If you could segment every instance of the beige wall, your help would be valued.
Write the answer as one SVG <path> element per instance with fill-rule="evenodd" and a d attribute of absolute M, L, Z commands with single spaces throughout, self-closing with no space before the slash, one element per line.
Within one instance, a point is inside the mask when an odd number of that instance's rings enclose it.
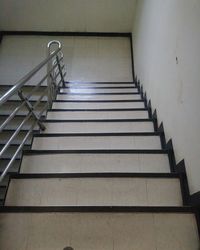
<path fill-rule="evenodd" d="M 62 42 L 65 62 L 67 69 L 67 81 L 120 81 L 132 81 L 131 59 L 130 46 L 130 42 L 129 38 L 96 37 L 68 37 L 32 36 L 5 36 L 0 46 L 0 84 L 12 84 L 21 78 L 35 66 L 41 62 L 46 56 L 46 46 L 49 41 L 56 39 Z"/>
<path fill-rule="evenodd" d="M 133 16 L 135 4 L 135 0 L 58 0 L 60 1 L 52 0 L 0 0 L 0 30 L 20 30 L 67 31 L 97 32 L 130 32 L 132 27 Z"/>
<path fill-rule="evenodd" d="M 133 42 L 136 73 L 144 86 L 148 96 L 152 101 L 153 107 L 158 109 L 159 122 L 164 121 L 164 123 L 167 139 L 172 137 L 176 155 L 177 161 L 185 158 L 191 194 L 192 193 L 200 190 L 200 115 L 200 101 L 199 97 L 200 93 L 200 0 L 138 0 L 135 23 L 133 30 Z"/>

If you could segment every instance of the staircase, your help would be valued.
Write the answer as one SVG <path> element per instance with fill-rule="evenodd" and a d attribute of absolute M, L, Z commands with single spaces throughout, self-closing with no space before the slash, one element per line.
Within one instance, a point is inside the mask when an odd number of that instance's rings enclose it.
<path fill-rule="evenodd" d="M 199 241 L 196 209 L 190 206 L 188 200 L 188 188 L 183 163 L 176 165 L 171 142 L 166 143 L 164 135 L 163 126 L 158 127 L 156 113 L 151 111 L 151 105 L 147 100 L 138 81 L 133 82 L 100 82 L 96 83 L 76 82 L 68 82 L 56 89 L 56 97 L 46 115 L 40 119 L 45 127 L 44 131 L 35 131 L 31 143 L 31 148 L 23 151 L 19 172 L 9 174 L 9 185 L 6 189 L 6 195 L 4 205 L 0 210 L 0 249 L 11 250 L 33 250 L 44 249 L 61 250 L 65 249 L 84 250 L 130 250 L 199 250 Z"/>

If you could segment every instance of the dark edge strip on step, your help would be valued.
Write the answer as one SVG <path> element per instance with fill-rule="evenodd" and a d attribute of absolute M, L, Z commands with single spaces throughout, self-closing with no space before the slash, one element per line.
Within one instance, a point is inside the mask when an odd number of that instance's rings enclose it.
<path fill-rule="evenodd" d="M 65 86 L 69 84 L 76 84 L 74 85 L 81 84 L 93 84 L 91 85 L 95 84 L 93 85 L 98 84 L 133 84 L 131 85 L 136 86 L 135 82 L 133 81 L 129 82 L 131 81 L 127 82 L 109 82 L 111 81 L 104 82 L 98 81 L 100 82 L 90 82 L 76 81 L 66 81 L 65 84 Z M 64 86 L 63 88 L 65 88 Z"/>
<path fill-rule="evenodd" d="M 154 120 L 152 119 L 145 118 L 143 119 L 94 119 L 86 120 L 88 119 L 84 120 L 83 119 L 77 120 L 69 120 L 71 119 L 67 120 L 63 119 L 58 120 L 54 119 L 50 119 L 42 120 L 43 123 L 55 123 L 64 122 L 69 123 L 67 122 L 71 123 L 69 122 L 80 123 L 78 122 L 82 123 L 87 122 L 89 123 L 92 122 L 96 123 L 107 122 L 105 123 L 114 122 L 124 123 L 129 122 L 154 122 Z"/>
<path fill-rule="evenodd" d="M 118 172 L 116 173 L 111 172 L 101 173 L 97 172 L 99 173 L 27 173 L 13 174 L 10 176 L 12 180 L 13 179 L 20 179 L 47 178 L 171 178 L 179 178 L 180 176 L 180 174 L 176 173 L 128 173 Z"/>
<path fill-rule="evenodd" d="M 48 112 L 108 112 L 112 111 L 116 112 L 120 111 L 118 112 L 125 111 L 148 111 L 148 108 L 132 108 L 120 109 L 116 108 L 118 109 L 112 108 L 114 109 L 49 109 Z"/>
<path fill-rule="evenodd" d="M 166 141 L 165 134 L 164 130 L 163 123 L 161 123 L 157 130 L 157 132 L 161 133 L 160 134 L 160 137 L 161 145 L 163 149 L 166 147 Z"/>
<path fill-rule="evenodd" d="M 0 213 L 29 213 L 34 212 L 32 213 L 61 212 L 70 212 L 74 213 L 78 212 L 83 213 L 136 213 L 134 212 L 143 213 L 195 213 L 196 211 L 195 209 L 189 206 L 177 207 L 166 207 L 152 206 L 154 207 L 148 206 L 116 206 L 3 206 L 5 207 L 0 207 Z"/>
<path fill-rule="evenodd" d="M 28 111 L 27 114 L 17 114 L 16 113 L 15 118 L 23 118 L 27 116 L 28 115 Z M 4 117 L 2 118 L 6 117 L 5 118 L 10 116 L 10 114 L 0 114 L 0 117 Z M 45 118 L 45 115 L 40 116 L 43 118 Z"/>
<path fill-rule="evenodd" d="M 10 185 L 11 177 L 10 179 L 11 174 L 10 173 L 8 179 L 9 177 L 8 182 L 6 189 L 3 200 L 2 201 L 2 206 L 6 205 L 5 204 L 6 199 L 8 191 Z"/>
<path fill-rule="evenodd" d="M 16 103 L 21 103 L 21 100 L 20 99 L 17 99 L 13 100 L 9 100 L 6 102 L 13 103 L 18 102 Z M 28 102 L 32 103 L 36 103 L 38 100 L 39 99 L 35 100 L 31 100 Z M 44 103 L 48 102 L 46 101 L 48 100 L 42 100 L 39 102 Z"/>
<path fill-rule="evenodd" d="M 129 38 L 131 35 L 131 33 L 129 32 L 88 32 L 70 31 L 38 31 L 24 30 L 26 31 L 20 30 L 17 31 L 13 30 L 3 30 L 5 31 L 1 31 L 1 35 L 4 36 L 11 36 L 15 35 L 20 36 L 20 35 L 25 36 L 70 36 L 68 37 L 73 36 L 77 37 L 78 36 L 83 37 L 81 36 L 90 37 L 125 37 Z"/>
<path fill-rule="evenodd" d="M 117 86 L 119 87 L 115 86 L 117 87 L 111 86 L 106 86 L 108 87 L 104 86 L 105 87 L 101 86 L 96 87 L 90 86 L 78 86 L 78 84 L 73 84 L 76 86 L 72 87 L 70 86 L 66 87 L 68 86 L 63 87 L 59 87 L 59 92 L 60 94 L 60 90 L 69 89 L 75 89 L 75 90 L 79 89 L 83 90 L 82 89 L 86 90 L 89 89 L 93 90 L 94 89 L 138 89 L 138 87 L 134 85 L 135 86 Z M 64 92 L 65 94 L 69 92 Z M 63 93 L 62 91 L 61 93 Z"/>
<path fill-rule="evenodd" d="M 134 62 L 134 58 L 133 43 L 133 39 L 132 32 L 129 38 L 130 42 L 131 57 L 131 61 L 132 75 L 133 80 L 135 80 L 135 71 Z"/>
<path fill-rule="evenodd" d="M 169 155 L 169 159 L 170 167 L 171 172 L 176 172 L 176 162 L 173 146 L 171 138 L 166 144 L 165 149 L 167 149 L 169 152 L 168 157 Z"/>
<path fill-rule="evenodd" d="M 130 103 L 135 102 L 144 102 L 144 99 L 133 100 L 131 99 L 129 100 L 55 100 L 52 102 L 56 103 L 60 103 L 58 102 L 65 103 L 127 103 L 125 102 L 129 103 L 132 102 Z"/>
<path fill-rule="evenodd" d="M 158 124 L 157 113 L 155 109 L 152 115 L 152 119 L 154 120 L 154 130 L 157 131 L 158 131 Z"/>
<path fill-rule="evenodd" d="M 160 136 L 160 132 L 138 132 L 132 133 L 127 132 L 123 133 L 48 133 L 50 134 L 46 133 L 39 134 L 34 133 L 33 136 L 36 137 L 80 137 L 89 137 L 96 136 L 94 137 L 100 136 L 98 137 L 105 136 L 139 136 Z"/>
<path fill-rule="evenodd" d="M 180 182 L 182 194 L 183 201 L 183 205 L 189 205 L 190 203 L 190 195 L 188 181 L 186 173 L 186 169 L 184 160 L 181 161 L 177 164 L 175 168 L 175 172 L 180 174 Z"/>
<path fill-rule="evenodd" d="M 90 95 L 88 96 L 104 95 L 106 96 L 107 95 L 120 95 L 118 96 L 123 95 L 140 95 L 140 93 L 138 92 L 119 92 L 121 93 L 117 92 L 116 93 L 114 92 L 109 92 L 103 93 L 101 92 L 97 93 L 99 92 L 93 93 L 66 93 L 60 92 L 62 93 L 58 93 L 57 96 L 58 98 L 58 95 L 71 96 L 86 96 Z"/>
<path fill-rule="evenodd" d="M 158 124 L 156 123 L 155 123 L 155 119 L 152 113 L 152 110 L 151 101 L 149 100 L 147 107 L 149 118 L 154 120 L 154 130 L 157 131 L 157 127 L 156 129 L 155 124 Z"/>
<path fill-rule="evenodd" d="M 200 235 L 200 191 L 190 195 L 188 182 L 185 164 L 183 160 L 176 165 L 176 161 L 174 151 L 173 144 L 171 138 L 166 144 L 166 141 L 163 123 L 158 127 L 157 113 L 156 110 L 155 110 L 152 116 L 152 112 L 151 103 L 150 99 L 148 105 L 146 105 L 147 104 L 147 100 L 146 93 L 144 95 L 143 90 L 143 86 L 141 85 L 139 80 L 137 80 L 137 76 L 135 76 L 134 79 L 135 84 L 140 92 L 142 99 L 144 99 L 145 104 L 145 107 L 148 107 L 149 117 L 154 119 L 154 131 L 158 131 L 162 134 L 160 136 L 162 148 L 163 149 L 168 151 L 168 155 L 171 173 L 179 173 L 180 175 L 180 183 L 182 195 L 183 205 L 191 205 L 194 210 L 195 215 L 198 229 L 199 237 Z"/>
<path fill-rule="evenodd" d="M 190 196 L 190 203 L 191 205 L 199 207 L 199 211 L 200 209 L 200 191 L 199 191 L 191 195 Z"/>
<path fill-rule="evenodd" d="M 36 150 L 30 149 L 32 150 L 25 150 L 23 151 L 23 155 L 34 155 L 53 154 L 168 154 L 168 150 L 148 150 L 150 149 L 144 150 L 145 149 L 139 150 L 118 150 Z"/>
<path fill-rule="evenodd" d="M 200 238 L 200 207 L 195 207 L 196 209 L 195 214 L 198 231 L 199 235 Z"/>

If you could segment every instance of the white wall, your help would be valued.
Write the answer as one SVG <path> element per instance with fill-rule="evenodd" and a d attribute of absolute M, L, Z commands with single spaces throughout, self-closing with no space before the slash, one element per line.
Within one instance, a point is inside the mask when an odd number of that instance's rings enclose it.
<path fill-rule="evenodd" d="M 0 46 L 0 84 L 13 84 L 31 70 L 35 66 L 41 62 L 46 56 L 46 46 L 49 41 L 56 39 L 62 42 L 65 62 L 67 69 L 67 81 L 120 81 L 132 81 L 131 59 L 130 46 L 130 42 L 129 38 L 94 37 L 60 37 L 38 36 L 5 36 Z"/>
<path fill-rule="evenodd" d="M 22 30 L 65 31 L 99 32 L 131 32 L 135 4 L 135 0 L 58 0 L 60 1 L 52 0 L 22 0 L 18 1 L 14 0 L 0 0 L 0 30 Z"/>
<path fill-rule="evenodd" d="M 172 137 L 177 160 L 185 158 L 190 188 L 192 193 L 200 190 L 200 115 L 200 24 L 200 0 L 139 0 L 136 11 L 137 14 L 133 31 L 133 42 L 135 62 L 136 73 L 143 84 L 149 98 L 151 98 L 153 106 L 157 108 L 158 112 L 159 121 L 164 121 L 164 124 L 167 138 Z"/>

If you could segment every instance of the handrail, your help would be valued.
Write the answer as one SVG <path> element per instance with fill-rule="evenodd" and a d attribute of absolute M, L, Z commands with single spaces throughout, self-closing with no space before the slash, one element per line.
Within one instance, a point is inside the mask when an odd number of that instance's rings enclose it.
<path fill-rule="evenodd" d="M 44 60 L 32 70 L 22 78 L 14 84 L 14 86 L 0 98 L 0 105 L 4 103 L 15 93 L 29 80 L 45 65 L 61 50 L 60 41 L 59 43 L 59 48 L 51 54 Z M 54 43 L 57 41 L 53 41 Z M 50 44 L 49 42 L 48 46 Z"/>
<path fill-rule="evenodd" d="M 19 153 L 22 149 L 27 140 L 30 136 L 36 125 L 38 125 L 40 130 L 45 130 L 45 126 L 43 124 L 41 120 L 43 113 L 47 111 L 51 107 L 52 103 L 56 96 L 57 89 L 59 88 L 60 84 L 64 85 L 65 83 L 64 76 L 65 78 L 66 72 L 64 71 L 65 67 L 63 61 L 63 53 L 61 52 L 62 46 L 59 41 L 53 40 L 48 43 L 47 48 L 47 57 L 33 69 L 22 78 L 13 85 L 0 99 L 0 107 L 4 106 L 14 95 L 18 95 L 20 104 L 12 110 L 8 116 L 0 125 L 0 133 L 3 133 L 4 129 L 8 126 L 22 108 L 26 108 L 28 112 L 24 117 L 24 118 L 15 129 L 15 130 L 8 140 L 4 144 L 0 151 L 0 159 L 4 154 L 10 147 L 27 122 L 30 121 L 30 126 L 27 130 L 27 132 L 21 140 L 16 150 L 2 172 L 0 176 L 0 183 L 6 175 Z M 30 79 L 45 66 L 47 67 L 47 71 L 41 78 L 32 88 L 28 93 L 24 94 L 23 88 Z M 38 99 L 34 101 L 33 106 L 31 97 L 40 87 L 45 80 L 47 80 L 47 85 L 44 91 L 38 94 Z M 56 50 L 51 51 L 53 45 L 57 45 Z M 42 106 L 38 114 L 38 108 L 41 104 Z M 46 96 L 47 98 L 44 102 L 43 100 Z"/>

